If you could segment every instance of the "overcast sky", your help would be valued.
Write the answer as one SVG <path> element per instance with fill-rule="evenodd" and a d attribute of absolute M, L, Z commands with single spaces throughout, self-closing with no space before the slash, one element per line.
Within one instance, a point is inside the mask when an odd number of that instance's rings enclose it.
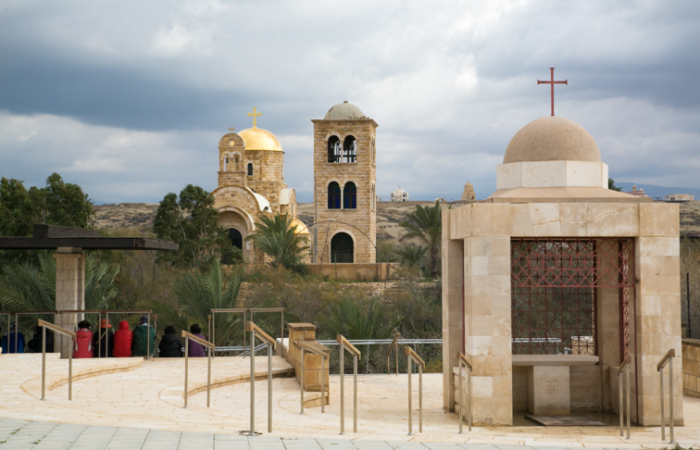
<path fill-rule="evenodd" d="M 549 79 L 549 66 L 556 66 L 555 78 L 570 83 L 556 88 L 555 114 L 577 121 L 595 137 L 614 180 L 670 186 L 700 187 L 700 1 L 391 1 L 288 0 L 210 1 L 73 1 L 3 0 L 0 6 L 0 176 L 22 179 L 27 186 L 42 185 L 53 171 L 82 186 L 95 202 L 155 202 L 190 183 L 215 189 L 219 139 L 231 125 L 241 131 L 253 124 L 247 114 L 255 105 L 262 114 L 257 125 L 276 134 L 285 151 L 285 180 L 303 203 L 312 200 L 312 119 L 321 119 L 332 105 L 348 100 L 377 122 L 378 194 L 385 199 L 400 185 L 414 199 L 458 199 L 467 180 L 474 184 L 478 199 L 487 197 L 495 188 L 495 171 L 512 136 L 528 122 L 550 113 L 549 86 L 536 86 L 537 79 Z"/>

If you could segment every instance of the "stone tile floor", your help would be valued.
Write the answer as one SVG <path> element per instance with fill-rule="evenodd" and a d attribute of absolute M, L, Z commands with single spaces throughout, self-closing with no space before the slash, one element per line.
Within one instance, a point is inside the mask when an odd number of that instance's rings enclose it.
<path fill-rule="evenodd" d="M 424 375 L 424 431 L 418 435 L 418 413 L 414 412 L 414 436 L 408 436 L 407 397 L 407 376 L 368 375 L 359 377 L 359 434 L 352 433 L 352 377 L 346 377 L 346 435 L 339 437 L 339 377 L 331 376 L 331 403 L 322 415 L 320 407 L 306 408 L 305 415 L 300 415 L 299 385 L 294 378 L 274 378 L 273 383 L 273 433 L 267 434 L 267 403 L 266 358 L 256 358 L 256 408 L 256 430 L 265 432 L 264 436 L 251 437 L 239 436 L 237 432 L 249 428 L 250 362 L 248 358 L 216 358 L 213 363 L 211 407 L 206 408 L 206 358 L 190 359 L 189 408 L 183 409 L 184 359 L 145 361 L 138 359 L 74 360 L 73 401 L 67 401 L 67 363 L 52 356 L 47 361 L 48 368 L 46 401 L 41 401 L 41 355 L 1 355 L 0 360 L 0 418 L 0 449 L 160 449 L 295 449 L 437 449 L 512 450 L 575 448 L 657 448 L 669 445 L 661 442 L 659 428 L 633 428 L 631 441 L 620 438 L 616 427 L 477 427 L 459 436 L 456 415 L 443 412 L 441 396 L 441 374 Z M 700 399 L 687 397 L 684 402 L 686 427 L 676 427 L 676 439 L 686 446 L 700 447 Z M 289 373 L 290 365 L 281 358 L 273 358 L 273 371 L 281 377 Z"/>

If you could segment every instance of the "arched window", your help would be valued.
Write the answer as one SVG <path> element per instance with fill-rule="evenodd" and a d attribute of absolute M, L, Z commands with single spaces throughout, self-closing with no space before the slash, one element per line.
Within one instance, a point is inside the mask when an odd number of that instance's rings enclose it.
<path fill-rule="evenodd" d="M 239 230 L 238 230 L 234 228 L 230 228 L 228 231 L 228 237 L 234 247 L 235 247 L 242 250 L 243 249 L 242 242 L 243 244 L 243 239 L 242 235 Z"/>
<path fill-rule="evenodd" d="M 376 164 L 376 151 L 375 142 L 375 138 L 372 138 L 371 148 L 372 160 L 372 164 Z"/>
<path fill-rule="evenodd" d="M 224 163 L 223 170 L 224 172 L 228 170 L 227 169 L 228 157 L 225 157 L 224 159 Z"/>
<path fill-rule="evenodd" d="M 354 243 L 352 238 L 349 234 L 341 232 L 332 237 L 331 244 L 331 263 L 354 263 Z"/>
<path fill-rule="evenodd" d="M 331 163 L 342 162 L 342 152 L 340 140 L 337 136 L 332 136 L 328 141 L 328 162 Z"/>
<path fill-rule="evenodd" d="M 371 193 L 371 210 L 374 211 L 376 207 L 376 187 L 373 183 Z"/>
<path fill-rule="evenodd" d="M 352 163 L 356 162 L 357 158 L 356 139 L 352 136 L 346 136 L 343 147 L 344 155 L 343 162 L 348 162 Z"/>
<path fill-rule="evenodd" d="M 341 209 L 341 192 L 339 184 L 336 182 L 331 182 L 328 187 L 328 209 Z"/>
<path fill-rule="evenodd" d="M 349 182 L 345 184 L 343 191 L 343 197 L 344 209 L 357 209 L 357 201 L 356 186 L 353 182 Z"/>
<path fill-rule="evenodd" d="M 247 168 L 247 174 L 248 176 L 252 176 L 253 174 L 253 165 L 252 163 L 248 163 Z"/>

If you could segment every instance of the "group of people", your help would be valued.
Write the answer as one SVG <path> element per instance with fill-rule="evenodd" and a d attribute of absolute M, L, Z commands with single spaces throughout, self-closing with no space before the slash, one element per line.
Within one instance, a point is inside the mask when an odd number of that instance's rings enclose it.
<path fill-rule="evenodd" d="M 119 321 L 119 328 L 116 332 L 112 332 L 112 327 L 106 319 L 102 319 L 99 330 L 94 334 L 91 330 L 91 323 L 85 320 L 79 322 L 73 352 L 73 358 L 112 357 L 124 357 L 154 355 L 156 351 L 156 331 L 154 327 L 149 325 L 148 316 L 142 316 L 137 326 L 131 331 L 126 320 Z M 158 346 L 158 357 L 179 357 L 183 356 L 182 345 L 173 326 L 167 326 Z M 2 337 L 2 353 L 25 353 L 25 338 L 21 332 L 15 332 L 15 324 L 11 323 L 9 334 Z M 28 344 L 29 351 L 38 353 L 42 351 L 42 329 L 37 325 L 35 334 Z M 189 339 L 188 346 L 188 353 L 190 357 L 203 357 L 207 355 L 203 346 Z M 46 352 L 53 352 L 54 344 L 53 332 L 46 329 Z M 190 332 L 200 338 L 205 339 L 201 334 L 201 327 L 197 324 L 193 324 L 190 328 Z"/>

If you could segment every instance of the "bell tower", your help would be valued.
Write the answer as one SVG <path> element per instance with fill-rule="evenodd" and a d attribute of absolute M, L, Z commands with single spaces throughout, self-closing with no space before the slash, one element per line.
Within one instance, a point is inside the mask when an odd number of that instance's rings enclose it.
<path fill-rule="evenodd" d="M 376 263 L 376 134 L 377 122 L 365 116 L 359 108 L 345 101 L 332 107 L 322 119 L 312 120 L 314 127 L 314 200 L 316 226 L 312 244 L 315 253 L 315 262 L 332 263 Z"/>

